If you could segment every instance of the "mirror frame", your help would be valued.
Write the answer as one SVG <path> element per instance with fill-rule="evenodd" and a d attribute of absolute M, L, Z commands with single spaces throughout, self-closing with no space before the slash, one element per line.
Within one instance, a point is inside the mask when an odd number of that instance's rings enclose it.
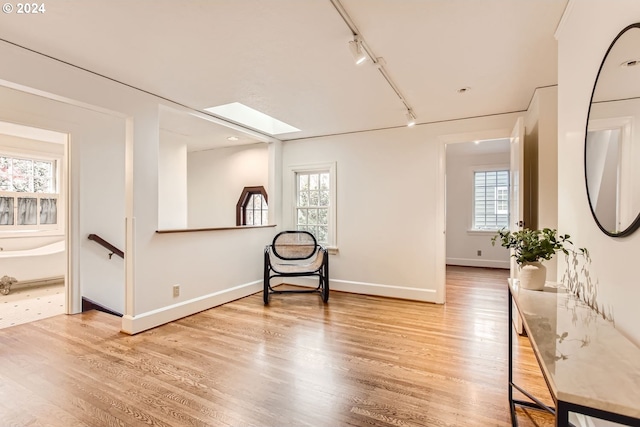
<path fill-rule="evenodd" d="M 597 218 L 591 199 L 588 186 L 587 167 L 587 140 L 591 110 L 596 89 L 602 70 L 609 54 L 620 37 L 624 35 L 628 31 L 634 28 L 640 29 L 640 21 L 629 25 L 619 32 L 617 36 L 614 38 L 606 52 L 599 67 L 593 87 L 590 99 L 588 111 L 585 128 L 584 147 L 584 179 L 587 198 L 592 216 L 601 231 L 608 236 L 613 237 L 625 237 L 630 235 L 640 227 L 640 212 L 638 212 L 637 216 L 627 228 L 621 231 L 613 233 L 605 229 Z"/>

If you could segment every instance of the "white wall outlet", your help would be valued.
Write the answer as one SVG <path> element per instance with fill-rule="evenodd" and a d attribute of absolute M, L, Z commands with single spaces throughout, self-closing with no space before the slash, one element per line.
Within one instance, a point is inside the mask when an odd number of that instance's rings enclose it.
<path fill-rule="evenodd" d="M 180 294 L 180 285 L 174 285 L 173 288 L 173 297 L 178 297 Z"/>

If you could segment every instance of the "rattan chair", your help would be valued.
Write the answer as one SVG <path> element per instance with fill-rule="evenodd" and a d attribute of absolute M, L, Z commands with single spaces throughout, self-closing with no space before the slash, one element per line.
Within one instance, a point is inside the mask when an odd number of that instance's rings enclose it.
<path fill-rule="evenodd" d="M 328 302 L 329 294 L 329 258 L 326 249 L 318 244 L 314 236 L 306 231 L 282 231 L 274 237 L 272 244 L 266 246 L 264 253 L 264 283 L 263 296 L 264 304 L 268 305 L 270 294 L 294 293 L 310 293 L 319 292 L 324 303 Z M 274 290 L 269 283 L 273 277 L 302 277 L 304 276 L 318 276 L 318 286 L 314 289 Z"/>

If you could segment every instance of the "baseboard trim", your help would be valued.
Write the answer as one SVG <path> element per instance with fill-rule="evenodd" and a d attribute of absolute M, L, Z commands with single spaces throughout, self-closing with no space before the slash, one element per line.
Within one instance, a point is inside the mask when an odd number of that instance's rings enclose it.
<path fill-rule="evenodd" d="M 447 258 L 446 261 L 447 265 L 478 267 L 510 269 L 510 261 L 490 260 L 464 259 L 462 258 Z"/>
<path fill-rule="evenodd" d="M 122 332 L 133 335 L 190 315 L 254 294 L 261 291 L 263 287 L 263 280 L 259 280 L 206 295 L 134 316 L 124 315 L 122 319 Z"/>
<path fill-rule="evenodd" d="M 182 302 L 134 316 L 126 315 L 122 316 L 122 332 L 133 335 L 173 321 L 262 291 L 263 287 L 263 280 L 258 280 L 249 283 Z M 333 279 L 329 281 L 331 290 L 360 294 L 395 298 L 436 303 L 436 291 L 432 289 L 425 289 Z M 275 280 L 280 278 L 273 278 L 272 287 L 284 282 L 305 287 L 317 287 L 317 279 L 301 277 L 291 277 L 286 280 Z"/>
<path fill-rule="evenodd" d="M 436 291 L 432 289 L 422 289 L 409 287 L 370 283 L 335 279 L 330 279 L 330 290 L 375 296 L 379 296 L 436 303 Z M 316 287 L 318 283 L 317 279 L 301 277 L 288 277 L 285 283 L 308 287 Z"/>

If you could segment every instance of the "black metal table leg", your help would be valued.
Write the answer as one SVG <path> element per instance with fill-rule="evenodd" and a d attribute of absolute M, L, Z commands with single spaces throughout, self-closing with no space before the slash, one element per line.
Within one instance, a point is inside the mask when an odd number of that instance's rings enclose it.
<path fill-rule="evenodd" d="M 518 427 L 518 422 L 515 410 L 515 404 L 513 398 L 513 386 L 512 388 L 513 380 L 513 340 L 512 321 L 513 313 L 511 289 L 508 286 L 508 319 L 507 323 L 508 333 L 508 396 L 511 415 L 512 425 L 514 427 Z"/>
<path fill-rule="evenodd" d="M 569 421 L 568 417 L 569 413 L 567 405 L 560 401 L 556 401 L 555 427 L 569 427 Z"/>

